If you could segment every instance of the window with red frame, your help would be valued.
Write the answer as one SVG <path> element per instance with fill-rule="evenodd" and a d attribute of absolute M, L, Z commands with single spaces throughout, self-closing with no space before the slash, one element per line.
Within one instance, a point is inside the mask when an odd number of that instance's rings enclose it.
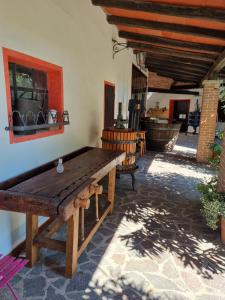
<path fill-rule="evenodd" d="M 64 132 L 63 131 L 63 113 L 64 109 L 63 100 L 63 85 L 62 68 L 58 66 L 41 60 L 19 52 L 4 48 L 3 50 L 3 54 L 5 73 L 7 100 L 9 124 L 8 129 L 10 133 L 10 142 L 12 143 L 25 141 L 43 137 Z M 49 117 L 51 121 L 55 118 L 54 122 L 50 122 Z"/>

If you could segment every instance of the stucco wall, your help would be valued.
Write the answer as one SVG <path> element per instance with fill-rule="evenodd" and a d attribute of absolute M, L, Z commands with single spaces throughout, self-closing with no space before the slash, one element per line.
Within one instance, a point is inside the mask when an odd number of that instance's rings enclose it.
<path fill-rule="evenodd" d="M 102 10 L 91 5 L 91 1 L 87 0 L 78 1 L 70 0 L 22 0 L 18 1 L 12 0 L 0 0 L 0 47 L 7 47 L 53 63 L 63 67 L 64 77 L 64 108 L 69 111 L 71 119 L 71 125 L 66 127 L 64 134 L 27 142 L 9 145 L 9 135 L 4 129 L 7 124 L 7 114 L 5 84 L 3 68 L 2 53 L 0 53 L 0 181 L 4 180 L 83 146 L 87 145 L 100 146 L 101 131 L 103 126 L 104 92 L 104 80 L 115 83 L 116 87 L 116 101 L 126 101 L 130 98 L 131 84 L 131 70 L 134 57 L 130 49 L 118 54 L 113 61 L 112 56 L 112 37 L 116 38 L 116 29 L 106 23 L 105 15 Z M 1 230 L 0 245 L 0 253 L 7 253 L 19 242 L 24 238 L 25 226 L 25 219 L 23 214 L 0 212 L 0 226 Z"/>
<path fill-rule="evenodd" d="M 170 100 L 190 100 L 190 111 L 194 111 L 195 109 L 196 101 L 198 98 L 199 102 L 200 107 L 201 105 L 202 94 L 201 96 L 202 91 L 200 89 L 200 96 L 188 95 L 167 94 L 161 93 L 148 93 L 147 102 L 147 110 L 149 110 L 149 108 L 154 108 L 156 104 L 156 102 L 160 102 L 159 103 L 160 108 L 164 107 L 168 107 L 166 108 L 169 109 Z"/>
<path fill-rule="evenodd" d="M 159 102 L 159 106 L 160 108 L 165 107 L 169 110 L 170 100 L 190 100 L 190 112 L 194 111 L 195 110 L 196 102 L 197 98 L 200 106 L 201 108 L 202 95 L 202 91 L 201 89 L 199 90 L 200 94 L 199 96 L 189 95 L 168 94 L 162 93 L 148 93 L 147 101 L 146 106 L 148 112 L 149 108 L 155 108 L 156 104 L 156 102 Z M 189 127 L 189 131 L 193 131 L 192 127 Z"/>

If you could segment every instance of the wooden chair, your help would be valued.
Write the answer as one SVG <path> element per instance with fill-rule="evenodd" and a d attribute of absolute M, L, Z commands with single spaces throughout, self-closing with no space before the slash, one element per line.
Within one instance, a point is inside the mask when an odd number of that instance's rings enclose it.
<path fill-rule="evenodd" d="M 2 256 L 0 253 L 0 289 L 4 287 L 5 286 L 7 286 L 11 293 L 14 299 L 19 300 L 19 299 L 9 282 L 20 270 L 24 268 L 24 267 L 28 262 L 28 260 L 20 258 L 16 258 L 11 256 Z"/>
<path fill-rule="evenodd" d="M 145 137 L 146 131 L 139 131 L 138 134 L 140 141 L 140 157 L 142 157 L 146 151 L 146 139 Z"/>

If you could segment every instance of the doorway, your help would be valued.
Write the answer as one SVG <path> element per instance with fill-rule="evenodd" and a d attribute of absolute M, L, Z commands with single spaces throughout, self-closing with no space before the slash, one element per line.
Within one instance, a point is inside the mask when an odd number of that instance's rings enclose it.
<path fill-rule="evenodd" d="M 106 128 L 113 127 L 114 123 L 114 118 L 115 100 L 115 85 L 109 82 L 104 82 L 104 128 Z"/>
<path fill-rule="evenodd" d="M 170 100 L 170 121 L 173 122 L 182 123 L 180 131 L 183 132 L 187 132 L 188 130 L 188 121 L 190 106 L 190 100 Z"/>

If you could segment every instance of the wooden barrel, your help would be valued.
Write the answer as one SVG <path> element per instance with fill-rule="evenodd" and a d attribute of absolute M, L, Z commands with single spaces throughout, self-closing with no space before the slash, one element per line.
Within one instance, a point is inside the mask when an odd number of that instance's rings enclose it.
<path fill-rule="evenodd" d="M 127 153 L 126 160 L 121 164 L 125 167 L 126 166 L 131 166 L 135 164 L 136 160 L 136 147 L 138 136 L 137 137 L 137 132 L 130 129 L 120 129 L 111 128 L 107 129 L 104 129 L 102 133 L 102 148 L 105 149 L 119 151 L 123 151 Z"/>
<path fill-rule="evenodd" d="M 144 121 L 144 126 L 147 132 L 146 137 L 146 145 L 148 150 L 165 151 L 172 151 L 175 145 L 180 132 L 181 124 L 168 124 L 154 123 L 150 121 Z"/>

